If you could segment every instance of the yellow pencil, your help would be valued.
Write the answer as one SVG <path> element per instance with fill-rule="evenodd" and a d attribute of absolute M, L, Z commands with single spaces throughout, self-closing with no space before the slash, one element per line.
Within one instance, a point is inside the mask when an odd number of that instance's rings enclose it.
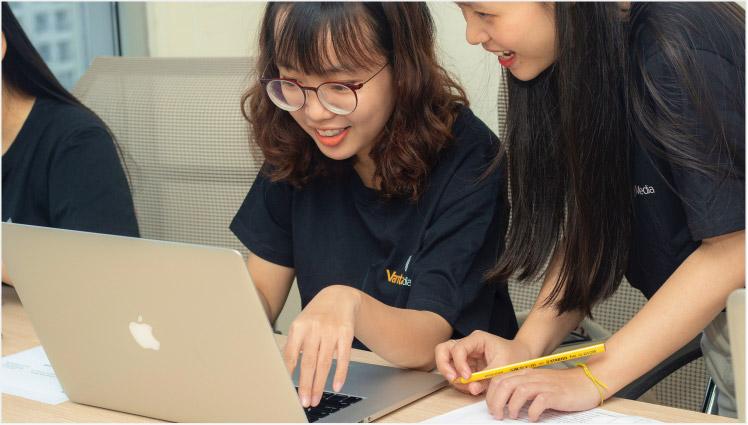
<path fill-rule="evenodd" d="M 454 382 L 463 384 L 492 378 L 498 375 L 526 368 L 534 368 L 588 356 L 605 352 L 605 347 L 604 343 L 597 344 L 572 350 L 515 363 L 496 368 L 489 369 L 473 373 L 470 378 L 466 379 L 461 377 L 456 378 Z"/>

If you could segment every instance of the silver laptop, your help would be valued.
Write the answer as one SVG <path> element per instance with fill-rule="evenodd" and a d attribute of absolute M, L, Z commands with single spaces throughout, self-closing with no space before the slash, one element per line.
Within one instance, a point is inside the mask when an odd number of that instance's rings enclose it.
<path fill-rule="evenodd" d="M 302 407 L 265 314 L 240 253 L 227 249 L 5 223 L 2 224 L 3 262 L 65 392 L 74 402 L 171 421 L 190 422 L 368 422 L 446 386 L 440 375 L 351 362 L 346 383 L 339 394 L 332 393 L 331 372 L 322 406 L 308 411 Z"/>

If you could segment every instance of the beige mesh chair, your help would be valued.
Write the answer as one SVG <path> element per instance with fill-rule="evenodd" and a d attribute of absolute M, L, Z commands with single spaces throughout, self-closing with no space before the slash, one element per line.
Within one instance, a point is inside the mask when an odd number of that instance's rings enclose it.
<path fill-rule="evenodd" d="M 707 388 L 708 379 L 697 338 L 657 368 L 617 394 L 629 398 L 637 398 L 643 389 L 652 388 L 643 399 L 664 405 L 697 411 L 705 411 L 712 398 L 705 399 L 705 389 L 709 397 L 714 397 L 714 392 Z M 646 298 L 637 290 L 624 280 L 615 294 L 604 302 L 593 308 L 594 322 L 586 318 L 581 325 L 593 339 L 605 338 L 619 329 L 631 319 L 646 302 Z M 516 281 L 509 281 L 509 291 L 519 321 L 523 318 L 532 306 L 538 294 L 540 283 L 522 284 Z M 504 77 L 500 79 L 500 84 L 497 104 L 500 135 L 505 121 L 508 95 Z"/>
<path fill-rule="evenodd" d="M 247 250 L 229 229 L 229 224 L 247 193 L 262 163 L 261 153 L 250 151 L 248 125 L 241 114 L 240 97 L 250 83 L 251 58 L 143 58 L 101 57 L 96 59 L 74 90 L 74 94 L 104 120 L 115 135 L 130 181 L 134 203 L 142 237 L 146 238 L 234 248 L 246 256 Z M 291 315 L 299 309 L 298 295 L 294 287 L 285 314 Z"/>

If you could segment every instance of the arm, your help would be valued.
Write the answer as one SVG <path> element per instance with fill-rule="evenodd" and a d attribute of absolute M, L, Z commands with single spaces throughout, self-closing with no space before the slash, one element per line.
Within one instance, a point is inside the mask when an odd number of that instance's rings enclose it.
<path fill-rule="evenodd" d="M 549 264 L 543 284 L 535 303 L 525 321 L 522 325 L 514 339 L 526 347 L 528 352 L 528 358 L 534 358 L 549 354 L 555 349 L 572 330 L 576 328 L 585 315 L 578 311 L 565 313 L 559 316 L 558 311 L 553 305 L 544 306 L 545 301 L 551 293 L 559 276 L 561 266 L 564 256 L 563 252 L 557 252 Z"/>
<path fill-rule="evenodd" d="M 452 328 L 444 318 L 432 312 L 391 307 L 362 292 L 358 291 L 361 299 L 358 315 L 356 319 L 355 335 L 368 347 L 386 360 L 398 366 L 424 370 L 431 370 L 435 367 L 434 352 L 434 347 L 438 344 L 447 340 L 452 335 Z M 407 341 L 407 344 L 392 344 L 392 341 Z"/>
<path fill-rule="evenodd" d="M 502 188 L 500 169 L 484 179 L 480 178 L 487 164 L 487 153 L 493 145 L 486 139 L 474 146 L 465 141 L 466 151 L 443 172 L 445 186 L 433 208 L 424 208 L 429 214 L 423 218 L 423 235 L 408 272 L 414 283 L 409 290 L 406 301 L 393 307 L 363 292 L 344 285 L 331 285 L 319 292 L 294 321 L 284 353 L 288 368 L 293 371 L 301 351 L 299 393 L 304 406 L 318 404 L 334 353 L 338 358 L 332 387 L 338 392 L 345 380 L 348 359 L 354 335 L 369 348 L 387 360 L 400 366 L 430 370 L 435 364 L 434 346 L 448 339 L 454 330 L 465 334 L 467 326 L 460 322 L 461 315 L 480 295 L 485 284 L 481 278 L 482 273 L 495 258 L 499 243 L 501 221 L 497 211 Z"/>
<path fill-rule="evenodd" d="M 49 171 L 49 225 L 53 227 L 117 235 L 138 237 L 139 232 L 132 199 L 127 180 L 111 137 L 102 127 L 91 127 L 75 131 L 62 141 L 53 156 Z"/>
<path fill-rule="evenodd" d="M 652 368 L 694 337 L 724 308 L 728 296 L 733 290 L 745 286 L 745 251 L 744 230 L 703 240 L 702 245 L 685 260 L 635 317 L 607 341 L 605 353 L 591 358 L 587 363 L 593 374 L 609 387 L 604 396 L 607 398 Z M 535 421 L 545 409 L 568 411 L 586 410 L 597 406 L 600 402 L 599 393 L 580 368 L 561 370 L 523 370 L 492 379 L 486 398 L 489 409 L 495 417 L 502 418 L 505 405 L 509 410 L 509 415 L 514 418 L 525 403 L 530 400 L 529 417 Z"/>
<path fill-rule="evenodd" d="M 565 336 L 579 324 L 583 317 L 582 312 L 568 312 L 559 316 L 553 305 L 544 306 L 546 300 L 555 286 L 563 259 L 563 253 L 559 251 L 555 253 L 549 264 L 543 284 L 533 307 L 513 340 L 509 340 L 483 332 L 478 331 L 458 341 L 447 341 L 436 348 L 436 362 L 440 372 L 450 382 L 459 376 L 467 378 L 474 372 L 546 355 L 553 351 L 562 341 Z M 490 381 L 479 381 L 468 384 L 452 383 L 456 389 L 476 395 L 485 392 Z"/>
<path fill-rule="evenodd" d="M 290 372 L 295 369 L 301 352 L 299 380 L 299 396 L 304 407 L 319 405 L 334 355 L 338 356 L 333 382 L 333 390 L 340 391 L 346 378 L 353 336 L 357 335 L 368 347 L 377 352 L 384 358 L 400 366 L 425 369 L 433 368 L 433 346 L 448 338 L 453 330 L 445 319 L 435 313 L 391 307 L 356 289 L 345 285 L 331 285 L 319 292 L 292 323 L 284 352 L 284 359 Z"/>
<path fill-rule="evenodd" d="M 606 353 L 590 360 L 589 366 L 601 380 L 610 386 L 609 394 L 613 394 L 658 364 L 701 332 L 725 306 L 727 298 L 731 292 L 745 285 L 745 231 L 741 231 L 704 240 L 701 246 L 688 257 L 634 318 L 608 340 Z"/>
<path fill-rule="evenodd" d="M 252 253 L 250 253 L 247 263 L 248 270 L 270 322 L 274 324 L 284 305 L 291 288 L 295 273 L 294 269 L 278 265 L 268 261 Z"/>

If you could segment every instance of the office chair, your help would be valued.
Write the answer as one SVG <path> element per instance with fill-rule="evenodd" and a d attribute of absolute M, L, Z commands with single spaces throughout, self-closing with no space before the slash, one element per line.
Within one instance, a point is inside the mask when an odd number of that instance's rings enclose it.
<path fill-rule="evenodd" d="M 699 343 L 700 339 L 699 335 L 655 368 L 618 392 L 615 396 L 630 399 L 637 399 L 648 393 L 647 397 L 655 396 L 660 404 L 691 410 L 716 414 L 716 388 L 707 376 Z M 592 309 L 594 320 L 586 319 L 580 324 L 593 339 L 605 339 L 619 329 L 633 317 L 646 302 L 646 298 L 637 290 L 624 280 L 615 294 Z M 519 319 L 523 318 L 533 305 L 540 287 L 540 281 L 527 284 L 509 280 L 510 295 Z M 497 133 L 502 139 L 507 108 L 508 94 L 506 84 L 505 72 L 503 68 L 498 92 L 497 107 L 499 128 Z"/>
<path fill-rule="evenodd" d="M 247 257 L 248 251 L 229 229 L 229 225 L 255 178 L 263 161 L 261 152 L 250 143 L 247 123 L 241 114 L 240 98 L 251 82 L 253 65 L 252 58 L 152 58 L 98 57 L 74 89 L 74 94 L 105 121 L 115 136 L 130 184 L 136 213 L 143 238 L 217 246 L 235 249 Z M 298 291 L 293 287 L 280 322 L 287 321 L 300 310 Z"/>

